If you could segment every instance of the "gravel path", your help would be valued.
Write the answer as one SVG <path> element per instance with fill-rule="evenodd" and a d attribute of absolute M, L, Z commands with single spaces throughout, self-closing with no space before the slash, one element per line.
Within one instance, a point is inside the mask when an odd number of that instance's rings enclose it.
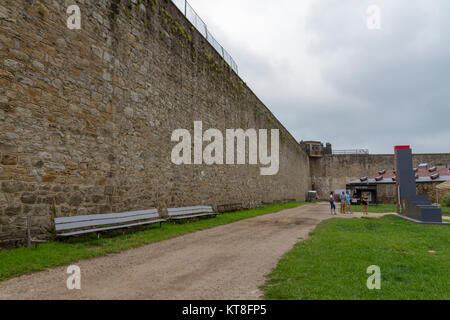
<path fill-rule="evenodd" d="M 191 299 L 195 300 L 212 299 L 260 299 L 263 293 L 258 289 L 265 281 L 265 275 L 273 270 L 282 255 L 291 249 L 296 242 L 306 238 L 319 222 L 330 217 L 327 203 L 319 203 L 286 210 L 201 231 L 116 254 L 75 263 L 81 268 L 81 290 L 67 290 L 66 285 L 66 267 L 60 267 L 0 282 L 0 299 Z M 351 217 L 360 217 L 362 214 L 355 214 Z"/>

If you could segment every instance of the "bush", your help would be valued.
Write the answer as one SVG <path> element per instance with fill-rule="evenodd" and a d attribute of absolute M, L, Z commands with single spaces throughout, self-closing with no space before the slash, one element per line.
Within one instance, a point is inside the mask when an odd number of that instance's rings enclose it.
<path fill-rule="evenodd" d="M 445 200 L 442 201 L 442 205 L 446 207 L 450 207 L 450 196 L 447 197 L 443 199 Z"/>

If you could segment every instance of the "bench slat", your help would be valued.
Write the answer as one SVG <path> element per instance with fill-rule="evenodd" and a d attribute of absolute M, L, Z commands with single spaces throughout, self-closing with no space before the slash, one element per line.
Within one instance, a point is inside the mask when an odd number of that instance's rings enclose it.
<path fill-rule="evenodd" d="M 136 216 L 148 214 L 156 214 L 157 216 L 158 210 L 156 209 L 149 209 L 151 210 L 146 210 L 127 212 L 118 213 L 104 214 L 88 215 L 80 216 L 66 217 L 54 218 L 55 224 L 66 223 L 86 221 L 90 221 L 108 219 L 118 218 L 122 218 Z"/>
<path fill-rule="evenodd" d="M 213 213 L 213 209 L 210 207 L 198 207 L 196 208 L 172 208 L 168 209 L 168 214 L 169 216 L 182 215 L 192 214 L 201 213 Z"/>
<path fill-rule="evenodd" d="M 185 215 L 201 213 L 213 213 L 213 211 L 207 212 L 204 210 L 195 210 L 197 211 L 192 210 L 191 211 L 187 211 L 171 212 L 167 214 L 170 216 Z"/>
<path fill-rule="evenodd" d="M 207 213 L 209 214 L 203 214 L 193 215 L 177 217 L 170 218 L 173 220 L 180 220 L 190 218 L 192 218 L 206 216 L 217 215 L 214 213 Z"/>
<path fill-rule="evenodd" d="M 174 211 L 187 210 L 185 211 L 192 210 L 202 209 L 207 210 L 212 210 L 212 207 L 210 206 L 193 206 L 191 207 L 186 207 L 170 208 L 166 209 L 170 212 L 170 211 Z"/>
<path fill-rule="evenodd" d="M 67 233 L 58 234 L 58 236 L 66 237 L 76 235 L 84 234 L 102 231 L 118 229 L 123 228 L 138 226 L 143 225 L 152 224 L 161 222 L 165 222 L 167 220 L 161 219 L 159 220 L 154 220 L 145 222 L 129 224 L 125 225 L 109 227 L 92 229 L 85 230 Z"/>
<path fill-rule="evenodd" d="M 60 224 L 55 224 L 56 231 L 66 230 L 73 229 L 88 227 L 93 226 L 98 226 L 112 224 L 122 223 L 140 220 L 149 219 L 153 219 L 159 217 L 157 214 L 148 214 L 146 215 L 142 215 L 129 217 L 109 219 L 98 220 L 84 221 Z"/>

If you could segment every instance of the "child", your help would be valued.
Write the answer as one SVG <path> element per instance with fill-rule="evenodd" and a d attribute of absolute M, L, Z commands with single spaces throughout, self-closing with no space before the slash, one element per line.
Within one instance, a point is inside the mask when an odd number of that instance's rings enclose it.
<path fill-rule="evenodd" d="M 331 208 L 330 210 L 330 214 L 332 215 L 336 215 L 336 208 L 335 203 L 334 192 L 330 192 L 330 196 L 329 199 Z"/>

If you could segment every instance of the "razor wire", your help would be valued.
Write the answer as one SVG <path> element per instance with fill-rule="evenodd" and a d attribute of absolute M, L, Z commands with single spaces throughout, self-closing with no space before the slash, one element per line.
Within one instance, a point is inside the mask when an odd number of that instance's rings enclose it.
<path fill-rule="evenodd" d="M 209 31 L 206 24 L 186 0 L 171 0 L 175 5 L 185 16 L 189 21 L 200 33 L 212 46 L 219 54 L 232 69 L 238 74 L 238 67 L 236 63 L 232 57 L 220 44 L 212 35 Z"/>

